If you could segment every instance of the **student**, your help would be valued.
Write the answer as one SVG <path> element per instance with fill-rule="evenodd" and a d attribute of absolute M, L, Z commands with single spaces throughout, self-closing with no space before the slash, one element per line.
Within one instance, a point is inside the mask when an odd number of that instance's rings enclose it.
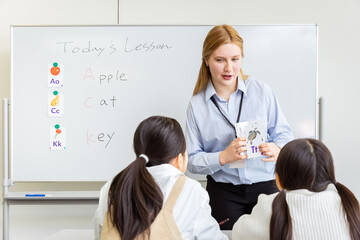
<path fill-rule="evenodd" d="M 268 85 L 254 78 L 246 76 L 242 71 L 243 47 L 243 41 L 235 29 L 227 25 L 219 25 L 210 30 L 203 44 L 202 61 L 197 82 L 187 110 L 187 118 L 186 139 L 189 156 L 189 163 L 188 170 L 193 173 L 207 174 L 207 190 L 209 194 L 212 214 L 218 222 L 229 217 L 229 221 L 220 227 L 229 231 L 239 216 L 245 213 L 250 213 L 257 200 L 259 193 L 265 193 L 270 194 L 278 191 L 274 179 L 274 165 L 281 147 L 294 138 L 292 132 L 272 91 Z M 235 122 L 262 121 L 265 126 L 267 133 L 266 143 L 260 145 L 260 150 L 265 156 L 251 159 L 247 159 L 247 155 L 241 155 L 246 149 L 246 139 L 241 136 L 235 137 Z M 228 163 L 246 159 L 246 166 L 245 168 L 229 168 Z"/>
<path fill-rule="evenodd" d="M 112 211 L 98 213 L 98 217 L 105 214 L 102 228 L 101 239 L 120 239 L 124 240 L 143 239 L 228 239 L 220 230 L 219 225 L 212 216 L 207 192 L 201 187 L 200 183 L 184 176 L 188 160 L 184 135 L 179 124 L 175 119 L 158 116 L 153 116 L 142 121 L 135 131 L 133 144 L 135 153 L 138 158 L 118 174 L 112 181 L 108 194 L 108 204 L 106 208 Z M 99 196 L 101 200 L 105 196 Z"/>
<path fill-rule="evenodd" d="M 243 239 L 273 239 L 294 240 L 301 239 L 314 240 L 324 239 L 329 240 L 334 239 L 344 239 L 360 240 L 360 216 L 359 203 L 351 191 L 335 179 L 333 159 L 330 152 L 324 144 L 317 140 L 313 139 L 299 139 L 291 142 L 284 146 L 279 155 L 276 165 L 276 177 L 277 183 L 282 192 L 269 195 L 260 195 L 258 202 L 250 215 L 242 215 L 233 227 L 232 240 Z"/>

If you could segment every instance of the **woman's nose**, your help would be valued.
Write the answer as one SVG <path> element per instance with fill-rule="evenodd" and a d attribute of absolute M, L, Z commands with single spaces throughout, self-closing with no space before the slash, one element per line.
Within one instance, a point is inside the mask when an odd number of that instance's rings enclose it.
<path fill-rule="evenodd" d="M 231 69 L 231 62 L 229 61 L 225 61 L 224 71 L 227 72 L 229 72 Z"/>

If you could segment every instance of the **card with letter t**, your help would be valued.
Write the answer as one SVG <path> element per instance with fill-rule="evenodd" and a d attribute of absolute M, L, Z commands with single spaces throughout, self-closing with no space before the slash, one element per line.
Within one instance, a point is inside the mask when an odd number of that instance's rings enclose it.
<path fill-rule="evenodd" d="M 236 123 L 235 125 L 238 138 L 239 137 L 246 137 L 246 142 L 247 152 L 248 158 L 254 158 L 262 155 L 262 154 L 259 149 L 258 146 L 264 143 L 267 135 L 266 134 L 266 130 L 264 122 L 260 121 L 251 121 L 249 122 L 244 122 Z"/>
<path fill-rule="evenodd" d="M 65 135 L 66 131 L 65 132 L 65 127 L 61 126 L 59 125 L 61 124 L 57 124 L 55 125 L 50 127 L 50 150 L 65 150 L 66 148 L 66 139 Z"/>

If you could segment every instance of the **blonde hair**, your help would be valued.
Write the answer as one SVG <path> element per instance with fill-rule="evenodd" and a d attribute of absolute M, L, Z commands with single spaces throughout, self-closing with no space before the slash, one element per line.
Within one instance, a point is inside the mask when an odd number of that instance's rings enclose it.
<path fill-rule="evenodd" d="M 202 63 L 200 67 L 198 78 L 193 92 L 193 96 L 205 89 L 208 83 L 211 74 L 209 69 L 206 65 L 206 61 L 208 60 L 210 56 L 216 49 L 224 44 L 231 43 L 238 45 L 240 48 L 242 57 L 244 57 L 243 48 L 243 41 L 237 31 L 232 27 L 228 25 L 217 25 L 209 31 L 205 39 L 203 44 L 202 57 Z M 241 79 L 246 80 L 248 76 L 243 73 L 241 68 L 240 71 Z"/>

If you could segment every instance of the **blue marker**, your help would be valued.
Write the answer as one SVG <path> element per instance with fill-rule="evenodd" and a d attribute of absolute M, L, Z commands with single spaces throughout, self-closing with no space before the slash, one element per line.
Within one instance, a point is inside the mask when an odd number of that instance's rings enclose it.
<path fill-rule="evenodd" d="M 25 197 L 45 197 L 45 194 L 26 194 Z"/>

